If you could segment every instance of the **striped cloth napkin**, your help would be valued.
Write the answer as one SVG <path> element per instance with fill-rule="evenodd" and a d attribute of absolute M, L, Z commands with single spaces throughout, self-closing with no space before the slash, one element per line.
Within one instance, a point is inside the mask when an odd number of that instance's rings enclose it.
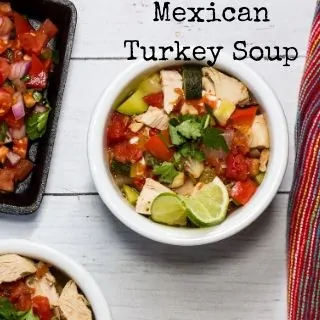
<path fill-rule="evenodd" d="M 290 195 L 288 213 L 289 222 L 288 233 L 288 320 L 320 320 L 320 314 L 320 2 L 318 1 L 315 18 L 313 24 L 310 39 L 305 70 L 301 85 L 298 116 L 296 127 L 296 157 L 293 188 Z"/>

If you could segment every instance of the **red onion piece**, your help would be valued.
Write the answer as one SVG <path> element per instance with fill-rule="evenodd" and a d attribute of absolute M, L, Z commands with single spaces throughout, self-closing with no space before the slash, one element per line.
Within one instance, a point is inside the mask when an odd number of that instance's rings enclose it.
<path fill-rule="evenodd" d="M 19 62 L 13 63 L 11 66 L 9 77 L 10 80 L 13 80 L 20 79 L 26 75 L 30 69 L 31 65 L 31 61 L 21 61 Z"/>
<path fill-rule="evenodd" d="M 17 154 L 11 151 L 9 151 L 7 155 L 7 158 L 12 166 L 16 166 L 21 159 L 21 157 Z"/>
<path fill-rule="evenodd" d="M 8 17 L 4 16 L 0 17 L 0 36 L 8 36 L 13 28 L 13 24 L 11 20 Z"/>
<path fill-rule="evenodd" d="M 14 79 L 16 80 L 12 80 L 12 82 L 14 85 L 17 91 L 22 92 L 20 93 L 24 93 L 27 89 L 25 82 L 19 79 Z"/>
<path fill-rule="evenodd" d="M 33 110 L 37 113 L 40 113 L 48 111 L 47 110 L 47 108 L 45 106 L 41 105 L 36 105 L 35 109 Z"/>
<path fill-rule="evenodd" d="M 13 139 L 21 139 L 25 137 L 26 135 L 26 129 L 25 125 L 24 125 L 19 128 L 20 129 L 14 128 L 10 129 L 10 133 Z"/>
<path fill-rule="evenodd" d="M 22 94 L 18 92 L 14 94 L 14 98 L 16 102 L 12 107 L 12 109 L 15 119 L 18 120 L 24 117 L 25 115 L 25 111 L 23 99 Z"/>

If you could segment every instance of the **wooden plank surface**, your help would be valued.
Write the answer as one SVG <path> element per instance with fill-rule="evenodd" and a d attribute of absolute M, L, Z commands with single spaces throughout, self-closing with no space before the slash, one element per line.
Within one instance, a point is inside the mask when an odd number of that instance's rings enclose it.
<path fill-rule="evenodd" d="M 273 203 L 263 215 L 247 229 L 230 239 L 218 243 L 195 248 L 175 247 L 156 243 L 139 236 L 115 219 L 97 196 L 46 196 L 40 211 L 36 215 L 24 218 L 12 217 L 1 217 L 1 226 L 0 239 L 10 237 L 21 237 L 50 245 L 73 258 L 82 264 L 90 271 L 101 287 L 110 306 L 114 320 L 165 320 L 195 320 L 212 319 L 235 320 L 243 319 L 276 320 L 285 319 L 285 251 L 287 195 L 278 195 Z"/>
<path fill-rule="evenodd" d="M 100 95 L 105 86 L 131 63 L 127 61 L 99 60 L 73 60 L 71 65 L 57 136 L 47 190 L 50 193 L 82 193 L 95 192 L 89 170 L 86 153 L 86 136 L 91 114 Z M 299 85 L 305 59 L 301 58 L 295 64 L 295 68 L 284 68 L 267 61 L 256 63 L 251 62 L 250 65 L 266 79 L 281 101 L 285 110 L 290 130 L 290 156 L 287 173 L 281 187 L 281 191 L 289 191 L 291 186 L 294 154 L 294 143 L 293 139 L 296 111 L 298 91 Z"/>
<path fill-rule="evenodd" d="M 246 40 L 250 45 L 289 46 L 298 47 L 300 55 L 304 55 L 306 50 L 307 38 L 315 6 L 316 0 L 283 0 L 279 1 L 273 0 L 246 0 L 241 2 L 234 0 L 214 1 L 217 14 L 225 7 L 230 6 L 237 8 L 244 6 L 251 8 L 264 6 L 268 9 L 271 22 L 266 23 L 248 22 L 193 23 L 187 22 L 178 23 L 174 21 L 168 22 L 153 22 L 154 16 L 154 1 L 144 0 L 127 0 L 115 1 L 97 0 L 93 1 L 83 0 L 74 0 L 78 10 L 79 15 L 75 48 L 73 57 L 126 57 L 128 52 L 123 45 L 124 40 L 131 40 L 136 39 L 141 41 L 141 45 L 171 45 L 176 39 L 184 45 L 222 45 L 230 52 L 235 41 Z M 175 0 L 170 2 L 172 8 L 179 6 L 188 7 L 209 7 L 210 1 Z"/>

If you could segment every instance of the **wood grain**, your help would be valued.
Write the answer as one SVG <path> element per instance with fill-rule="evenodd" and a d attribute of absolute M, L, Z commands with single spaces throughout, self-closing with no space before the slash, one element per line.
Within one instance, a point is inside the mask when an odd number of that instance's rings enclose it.
<path fill-rule="evenodd" d="M 89 170 L 86 153 L 86 136 L 91 114 L 99 97 L 105 86 L 131 63 L 127 61 L 91 60 L 72 61 L 60 120 L 58 130 L 47 190 L 50 193 L 86 193 L 95 192 Z M 287 118 L 290 131 L 290 156 L 287 173 L 280 190 L 285 191 L 290 190 L 294 157 L 294 146 L 293 139 L 296 111 L 298 90 L 304 62 L 303 58 L 299 59 L 294 68 L 279 67 L 271 62 L 266 61 L 258 63 L 249 63 L 257 72 L 264 77 L 278 96 L 283 105 Z"/>
<path fill-rule="evenodd" d="M 0 238 L 20 237 L 47 244 L 67 254 L 85 266 L 99 283 L 111 308 L 114 320 L 161 320 L 165 319 L 184 320 L 222 319 L 227 320 L 249 319 L 270 320 L 285 319 L 285 259 L 287 195 L 278 195 L 267 211 L 254 223 L 240 234 L 219 243 L 193 248 L 176 247 L 159 244 L 139 236 L 115 219 L 97 196 L 46 196 L 39 212 L 34 216 L 24 218 L 10 217 L 1 217 L 1 229 Z"/>

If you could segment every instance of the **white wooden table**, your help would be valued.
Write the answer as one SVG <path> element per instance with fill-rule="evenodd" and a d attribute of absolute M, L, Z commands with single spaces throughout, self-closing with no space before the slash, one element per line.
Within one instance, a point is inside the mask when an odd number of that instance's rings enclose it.
<path fill-rule="evenodd" d="M 79 15 L 76 39 L 63 105 L 47 189 L 41 208 L 37 214 L 25 218 L 1 216 L 0 225 L 0 238 L 20 237 L 48 244 L 72 257 L 84 265 L 99 283 L 109 304 L 115 320 L 204 320 L 209 319 L 238 320 L 273 320 L 285 319 L 286 309 L 286 271 L 285 267 L 286 247 L 286 209 L 292 177 L 294 140 L 293 136 L 299 84 L 303 69 L 308 35 L 316 0 L 242 0 L 241 5 L 250 6 L 268 6 L 272 22 L 266 24 L 244 23 L 199 24 L 153 23 L 153 1 L 141 0 L 108 1 L 104 0 L 74 0 Z M 260 219 L 244 231 L 230 239 L 219 243 L 196 248 L 181 248 L 158 244 L 137 235 L 115 219 L 99 198 L 93 185 L 88 168 L 86 152 L 86 136 L 90 115 L 103 88 L 122 70 L 131 63 L 126 60 L 127 52 L 122 46 L 125 39 L 138 39 L 145 44 L 167 45 L 178 39 L 184 44 L 195 45 L 223 44 L 229 50 L 235 40 L 246 40 L 252 44 L 267 45 L 294 45 L 300 50 L 300 57 L 289 69 L 275 62 L 249 62 L 270 84 L 283 104 L 290 129 L 290 159 L 287 173 L 278 194 L 269 208 Z M 237 0 L 218 1 L 217 7 L 231 5 L 240 6 Z M 195 6 L 195 1 L 178 0 L 171 3 Z M 208 6 L 209 1 L 198 0 L 196 5 Z"/>

